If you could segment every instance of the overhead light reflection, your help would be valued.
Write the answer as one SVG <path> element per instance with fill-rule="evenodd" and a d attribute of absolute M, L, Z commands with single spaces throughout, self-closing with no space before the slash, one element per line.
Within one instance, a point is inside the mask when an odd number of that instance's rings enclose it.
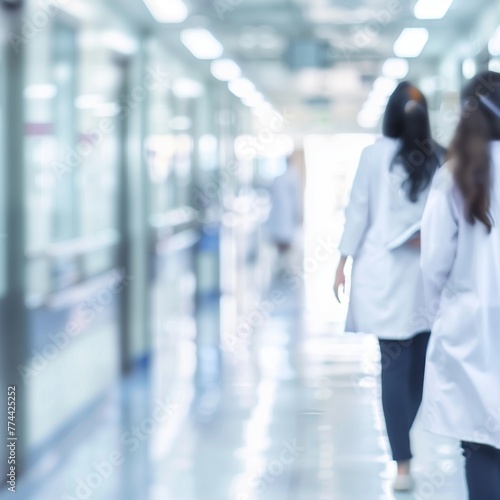
<path fill-rule="evenodd" d="M 188 13 L 187 7 L 182 0 L 170 0 L 167 2 L 164 0 L 143 0 L 152 15 L 159 23 L 180 23 L 186 20 Z"/>
<path fill-rule="evenodd" d="M 368 97 L 367 104 L 368 105 L 373 108 L 385 108 L 386 105 L 388 101 L 388 97 L 385 95 L 381 95 L 372 90 L 369 95 Z"/>
<path fill-rule="evenodd" d="M 239 78 L 228 83 L 228 90 L 236 96 L 240 98 L 244 98 L 252 94 L 255 90 L 255 85 L 249 80 L 245 78 Z"/>
<path fill-rule="evenodd" d="M 476 61 L 472 58 L 467 58 L 463 61 L 462 66 L 462 71 L 464 78 L 469 79 L 473 78 L 475 75 L 477 71 L 477 66 Z"/>
<path fill-rule="evenodd" d="M 381 115 L 378 110 L 366 108 L 365 107 L 358 115 L 357 121 L 360 126 L 367 129 L 373 128 L 377 126 L 380 119 Z"/>
<path fill-rule="evenodd" d="M 357 118 L 358 124 L 363 128 L 373 128 L 377 126 L 385 110 L 389 97 L 394 91 L 398 84 L 397 80 L 383 76 L 376 79 L 373 85 L 373 89 L 369 94 L 367 100 L 364 105 Z"/>
<path fill-rule="evenodd" d="M 409 71 L 409 64 L 406 59 L 396 58 L 389 58 L 384 62 L 382 69 L 382 74 L 386 77 L 396 79 L 402 79 L 406 77 Z"/>
<path fill-rule="evenodd" d="M 233 60 L 229 59 L 221 59 L 215 60 L 211 63 L 211 72 L 213 76 L 217 79 L 221 81 L 228 81 L 238 79 L 241 75 L 241 70 L 239 66 Z"/>
<path fill-rule="evenodd" d="M 417 19 L 440 19 L 444 17 L 450 8 L 454 0 L 419 0 L 416 4 L 414 8 L 414 14 Z"/>
<path fill-rule="evenodd" d="M 374 90 L 378 95 L 387 96 L 391 95 L 397 87 L 398 83 L 395 79 L 391 78 L 384 77 L 380 77 L 375 80 L 373 87 Z"/>
<path fill-rule="evenodd" d="M 488 69 L 491 71 L 500 72 L 500 59 L 496 58 L 498 59 L 491 59 L 488 64 Z"/>
<path fill-rule="evenodd" d="M 489 53 L 493 56 L 500 56 L 500 27 L 498 27 L 493 35 L 489 41 L 488 46 Z"/>
<path fill-rule="evenodd" d="M 195 28 L 193 29 L 186 29 L 181 31 L 181 41 L 185 46 L 196 58 L 204 60 L 219 58 L 223 53 L 223 46 L 213 35 L 209 30 L 202 28 Z"/>
<path fill-rule="evenodd" d="M 264 113 L 268 113 L 272 111 L 273 109 L 272 105 L 268 102 L 264 101 L 252 109 L 252 113 L 256 116 L 259 116 Z"/>
<path fill-rule="evenodd" d="M 253 108 L 253 107 L 257 107 L 264 102 L 264 98 L 263 94 L 257 91 L 255 91 L 243 99 L 242 100 L 243 104 L 246 106 Z"/>
<path fill-rule="evenodd" d="M 405 28 L 396 41 L 394 45 L 394 52 L 397 57 L 404 58 L 415 58 L 419 56 L 423 50 L 429 38 L 429 33 L 427 29 L 423 28 Z"/>

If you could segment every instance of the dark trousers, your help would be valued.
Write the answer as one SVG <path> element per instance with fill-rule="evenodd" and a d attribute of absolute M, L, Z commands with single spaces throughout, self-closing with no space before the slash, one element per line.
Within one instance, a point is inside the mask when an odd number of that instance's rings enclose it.
<path fill-rule="evenodd" d="M 422 397 L 426 354 L 430 333 L 425 331 L 408 340 L 379 340 L 381 353 L 381 368 L 382 402 L 386 424 L 387 432 L 394 460 L 399 461 L 411 460 L 412 456 L 410 442 L 410 431 L 421 403 Z"/>
<path fill-rule="evenodd" d="M 500 500 L 500 449 L 485 445 L 481 445 L 473 443 L 464 442 L 462 445 L 466 462 L 466 476 L 469 492 L 469 500 Z"/>

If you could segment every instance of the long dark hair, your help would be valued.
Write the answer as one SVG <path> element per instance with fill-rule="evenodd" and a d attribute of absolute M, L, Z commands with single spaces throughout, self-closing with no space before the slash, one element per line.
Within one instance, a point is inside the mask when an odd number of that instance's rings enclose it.
<path fill-rule="evenodd" d="M 408 82 L 402 82 L 397 87 L 389 99 L 383 120 L 383 134 L 387 137 L 400 139 L 400 145 L 392 162 L 391 168 L 397 163 L 402 165 L 408 175 L 407 179 L 403 182 L 403 186 L 410 201 L 417 202 L 420 193 L 428 187 L 436 170 L 442 164 L 436 150 L 443 149 L 432 140 L 427 101 L 421 91 Z"/>
<path fill-rule="evenodd" d="M 466 218 L 473 225 L 477 220 L 484 224 L 490 233 L 493 225 L 490 212 L 492 176 L 491 165 L 490 141 L 500 140 L 500 73 L 488 71 L 478 75 L 463 89 L 461 99 L 462 106 L 460 120 L 451 144 L 449 157 L 455 180 L 465 200 Z"/>

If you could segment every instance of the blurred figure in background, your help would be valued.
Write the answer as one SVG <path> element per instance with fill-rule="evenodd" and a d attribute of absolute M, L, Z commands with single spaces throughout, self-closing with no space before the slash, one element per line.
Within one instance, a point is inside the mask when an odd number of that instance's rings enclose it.
<path fill-rule="evenodd" d="M 303 219 L 303 209 L 301 187 L 301 179 L 299 171 L 300 165 L 300 153 L 297 152 L 288 157 L 286 161 L 286 169 L 283 174 L 275 178 L 270 188 L 271 208 L 270 214 L 267 223 L 267 233 L 270 240 L 277 250 L 278 256 L 278 261 L 275 269 L 279 274 L 292 265 L 293 254 L 296 249 L 295 244 L 296 238 Z"/>
<path fill-rule="evenodd" d="M 432 140 L 426 99 L 420 91 L 408 82 L 403 82 L 396 89 L 389 100 L 385 114 L 383 127 L 384 137 L 364 150 L 356 174 L 346 215 L 346 223 L 340 246 L 341 258 L 336 274 L 334 290 L 338 300 L 340 287 L 345 285 L 344 267 L 348 256 L 353 257 L 352 288 L 346 330 L 356 332 L 373 333 L 379 337 L 382 369 L 382 399 L 387 431 L 394 459 L 398 467 L 398 475 L 394 485 L 394 490 L 405 491 L 413 488 L 413 480 L 410 473 L 411 448 L 410 443 L 410 431 L 421 403 L 426 351 L 430 330 L 425 314 L 420 318 L 424 305 L 422 276 L 419 261 L 419 226 L 433 176 L 443 160 L 444 150 Z"/>
<path fill-rule="evenodd" d="M 461 117 L 451 148 L 450 160 L 435 179 L 422 222 L 422 265 L 428 310 L 433 320 L 433 333 L 429 348 L 423 407 L 424 426 L 432 432 L 461 440 L 466 460 L 466 476 L 471 500 L 500 500 L 500 231 L 497 224 L 500 219 L 500 87 L 500 74 L 487 72 L 473 79 L 463 92 Z"/>

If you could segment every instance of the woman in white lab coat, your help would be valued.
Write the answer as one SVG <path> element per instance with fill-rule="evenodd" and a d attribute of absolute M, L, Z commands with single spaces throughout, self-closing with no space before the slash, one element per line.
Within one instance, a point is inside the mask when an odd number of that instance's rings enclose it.
<path fill-rule="evenodd" d="M 407 81 L 399 85 L 389 100 L 385 114 L 383 127 L 384 137 L 363 151 L 353 185 L 346 216 L 346 223 L 340 246 L 341 258 L 336 275 L 334 289 L 338 299 L 338 288 L 345 285 L 344 265 L 350 255 L 353 259 L 351 295 L 346 330 L 376 334 L 380 342 L 382 375 L 382 399 L 387 431 L 394 459 L 398 466 L 398 475 L 394 484 L 394 490 L 409 490 L 414 486 L 410 471 L 411 450 L 409 434 L 421 402 L 426 350 L 429 337 L 429 325 L 425 312 L 419 248 L 419 226 L 432 179 L 444 156 L 444 150 L 432 140 L 426 100 L 422 93 Z"/>
<path fill-rule="evenodd" d="M 471 500 L 500 500 L 500 230 L 498 226 L 500 216 L 500 73 L 486 72 L 473 79 L 463 92 L 461 117 L 451 148 L 449 162 L 436 177 L 422 221 L 422 251 L 421 258 L 428 313 L 432 322 L 432 338 L 429 346 L 422 412 L 424 424 L 430 431 L 462 441 L 466 463 L 466 473 Z"/>

